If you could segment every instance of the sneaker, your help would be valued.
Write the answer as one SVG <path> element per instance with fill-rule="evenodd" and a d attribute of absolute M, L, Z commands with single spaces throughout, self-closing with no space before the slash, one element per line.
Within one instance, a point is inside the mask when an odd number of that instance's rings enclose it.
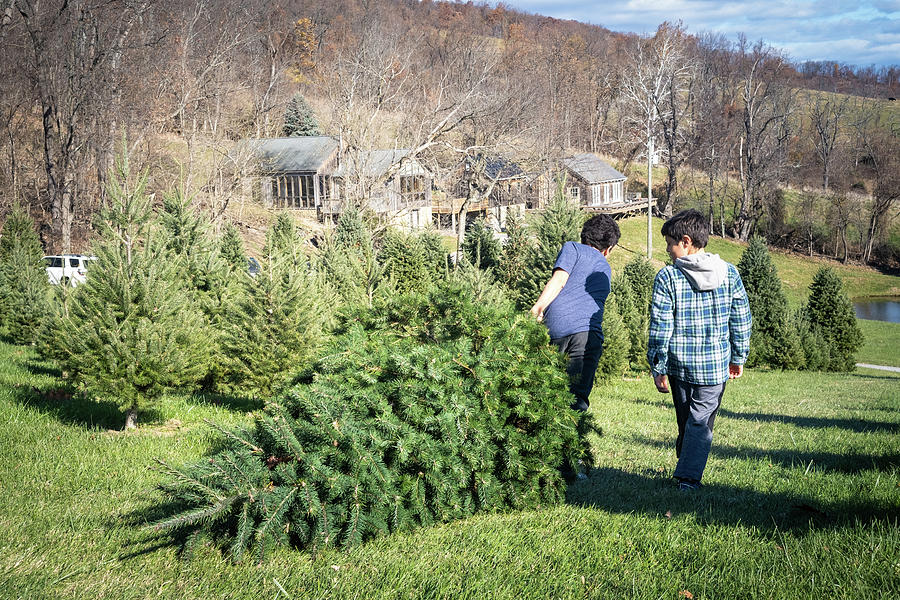
<path fill-rule="evenodd" d="M 695 481 L 691 480 L 679 480 L 678 485 L 678 491 L 693 491 L 699 489 L 701 486 L 700 482 Z"/>

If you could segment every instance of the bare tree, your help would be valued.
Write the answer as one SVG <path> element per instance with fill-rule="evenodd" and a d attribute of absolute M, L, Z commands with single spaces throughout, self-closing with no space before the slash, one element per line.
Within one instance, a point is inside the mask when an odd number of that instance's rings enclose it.
<path fill-rule="evenodd" d="M 636 39 L 630 53 L 630 76 L 624 80 L 624 94 L 633 110 L 627 118 L 632 122 L 636 130 L 641 131 L 647 148 L 648 164 L 648 179 L 657 138 L 661 133 L 665 142 L 667 171 L 667 196 L 661 206 L 662 214 L 671 215 L 677 187 L 677 168 L 683 161 L 685 142 L 683 127 L 688 111 L 694 67 L 686 52 L 684 30 L 680 24 L 663 23 L 651 39 Z"/>
<path fill-rule="evenodd" d="M 735 223 L 736 237 L 746 242 L 755 229 L 762 212 L 767 195 L 784 174 L 785 156 L 790 129 L 790 118 L 793 108 L 794 93 L 789 87 L 783 76 L 787 64 L 774 50 L 759 42 L 749 51 L 743 39 L 738 50 L 742 76 L 741 95 L 742 136 L 739 146 L 739 164 L 742 192 L 739 211 Z"/>
<path fill-rule="evenodd" d="M 813 145 L 817 156 L 821 164 L 822 174 L 822 185 L 823 191 L 828 192 L 832 164 L 848 103 L 848 97 L 835 94 L 809 93 L 808 113 L 813 132 Z"/>
<path fill-rule="evenodd" d="M 107 131 L 106 139 L 111 143 L 108 126 L 97 126 L 108 120 L 116 106 L 110 106 L 109 85 L 120 71 L 123 53 L 137 23 L 146 13 L 151 3 L 147 1 L 58 0 L 44 3 L 37 0 L 13 0 L 28 52 L 27 64 L 23 65 L 41 108 L 44 167 L 51 210 L 53 240 L 48 244 L 56 250 L 69 251 L 72 245 L 72 224 L 77 201 L 85 185 L 85 154 L 91 131 Z"/>

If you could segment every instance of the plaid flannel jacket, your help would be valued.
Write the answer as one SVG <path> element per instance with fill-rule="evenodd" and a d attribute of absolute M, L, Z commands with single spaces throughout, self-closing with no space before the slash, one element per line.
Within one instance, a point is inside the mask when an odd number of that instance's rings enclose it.
<path fill-rule="evenodd" d="M 667 374 L 680 380 L 699 385 L 715 385 L 728 381 L 728 364 L 742 365 L 747 359 L 751 329 L 751 316 L 747 294 L 739 274 L 733 265 L 727 263 L 727 278 L 717 289 L 709 291 L 694 291 L 685 275 L 676 266 L 666 266 L 657 274 L 654 284 L 651 304 L 648 352 L 648 361 L 654 375 Z"/>

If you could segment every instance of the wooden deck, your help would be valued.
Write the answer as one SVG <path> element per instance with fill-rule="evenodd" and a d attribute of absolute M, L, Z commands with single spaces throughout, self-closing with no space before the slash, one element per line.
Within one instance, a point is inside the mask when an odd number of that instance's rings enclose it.
<path fill-rule="evenodd" d="M 585 211 L 603 214 L 619 214 L 640 213 L 647 210 L 648 198 L 634 198 L 620 203 L 596 205 L 592 206 L 581 206 Z"/>

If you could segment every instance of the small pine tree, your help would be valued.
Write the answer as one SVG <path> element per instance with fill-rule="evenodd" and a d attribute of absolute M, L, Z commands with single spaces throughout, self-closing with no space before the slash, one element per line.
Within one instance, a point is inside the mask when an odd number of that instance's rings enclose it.
<path fill-rule="evenodd" d="M 483 218 L 476 218 L 466 231 L 462 247 L 463 256 L 471 264 L 476 266 L 480 269 L 491 269 L 497 265 L 501 252 L 500 244 L 494 236 L 494 232 Z"/>
<path fill-rule="evenodd" d="M 35 223 L 23 208 L 15 203 L 0 232 L 0 262 L 6 262 L 15 248 L 22 248 L 26 254 L 42 258 L 43 252 L 35 227 Z"/>
<path fill-rule="evenodd" d="M 384 292 L 389 286 L 385 285 L 385 268 L 377 259 L 373 236 L 358 211 L 351 209 L 343 212 L 332 235 L 327 237 L 322 251 L 319 256 L 319 268 L 328 284 L 344 304 L 354 306 L 358 305 L 371 306 L 377 294 Z"/>
<path fill-rule="evenodd" d="M 202 316 L 187 296 L 176 264 L 166 246 L 167 241 L 155 228 L 149 198 L 146 192 L 147 174 L 132 180 L 127 155 L 118 161 L 107 187 L 108 202 L 98 214 L 97 227 L 101 235 L 95 246 L 96 262 L 87 281 L 67 296 L 67 304 L 53 325 L 56 348 L 52 354 L 61 358 L 64 369 L 74 374 L 77 381 L 98 397 L 116 402 L 126 415 L 126 429 L 135 427 L 140 412 L 151 408 L 165 391 L 175 388 L 190 390 L 206 372 L 208 346 Z"/>
<path fill-rule="evenodd" d="M 232 272 L 244 272 L 247 268 L 248 260 L 240 234 L 236 226 L 232 223 L 228 223 L 225 228 L 219 241 L 219 254 Z"/>
<path fill-rule="evenodd" d="M 511 213 L 507 218 L 506 227 L 507 238 L 501 252 L 495 272 L 498 282 L 506 288 L 508 296 L 521 308 L 525 309 L 525 303 L 529 301 L 533 302 L 535 298 L 523 299 L 519 298 L 519 291 L 522 286 L 522 282 L 525 265 L 530 246 L 530 242 L 524 218 Z"/>
<path fill-rule="evenodd" d="M 321 135 L 319 125 L 311 108 L 305 99 L 300 93 L 296 93 L 289 102 L 285 112 L 284 119 L 283 136 L 288 137 L 317 136 Z"/>
<path fill-rule="evenodd" d="M 534 237 L 535 241 L 527 255 L 523 275 L 518 292 L 521 308 L 526 308 L 538 298 L 551 272 L 557 256 L 564 243 L 570 241 L 579 241 L 581 230 L 585 220 L 583 211 L 558 193 L 534 225 Z"/>
<path fill-rule="evenodd" d="M 817 328 L 829 348 L 829 359 L 827 369 L 833 371 L 852 371 L 855 367 L 854 353 L 862 346 L 864 340 L 863 335 L 857 324 L 852 304 L 844 289 L 839 276 L 829 267 L 822 267 L 817 271 L 809 287 L 810 293 L 804 310 L 812 328 Z"/>
<path fill-rule="evenodd" d="M 321 283 L 299 247 L 300 243 L 291 221 L 282 221 L 270 230 L 260 271 L 256 277 L 241 278 L 242 292 L 223 315 L 221 376 L 218 386 L 222 392 L 264 398 L 270 397 L 309 364 L 326 334 L 328 296 L 321 293 Z"/>
<path fill-rule="evenodd" d="M 8 335 L 14 342 L 22 344 L 32 343 L 42 322 L 49 312 L 49 298 L 50 290 L 40 244 L 33 220 L 16 204 L 0 232 L 0 327 L 5 327 Z"/>
<path fill-rule="evenodd" d="M 398 292 L 422 291 L 427 288 L 439 278 L 445 269 L 445 264 L 443 251 L 438 252 L 433 243 L 427 240 L 434 235 L 409 233 L 390 228 L 384 235 L 378 255 L 378 259 L 385 269 L 385 276 L 391 279 Z"/>
<path fill-rule="evenodd" d="M 613 377 L 619 377 L 628 370 L 631 350 L 630 332 L 622 315 L 618 294 L 612 293 L 607 299 L 604 309 L 603 322 L 603 332 L 604 336 L 603 349 L 597 368 L 597 378 L 601 380 Z"/>
<path fill-rule="evenodd" d="M 621 281 L 614 285 L 617 295 L 617 304 L 628 331 L 630 343 L 629 362 L 637 371 L 649 369 L 646 358 L 649 329 L 649 316 L 653 282 L 656 274 L 655 270 L 648 260 L 640 255 L 635 255 L 625 266 L 621 275 Z"/>

